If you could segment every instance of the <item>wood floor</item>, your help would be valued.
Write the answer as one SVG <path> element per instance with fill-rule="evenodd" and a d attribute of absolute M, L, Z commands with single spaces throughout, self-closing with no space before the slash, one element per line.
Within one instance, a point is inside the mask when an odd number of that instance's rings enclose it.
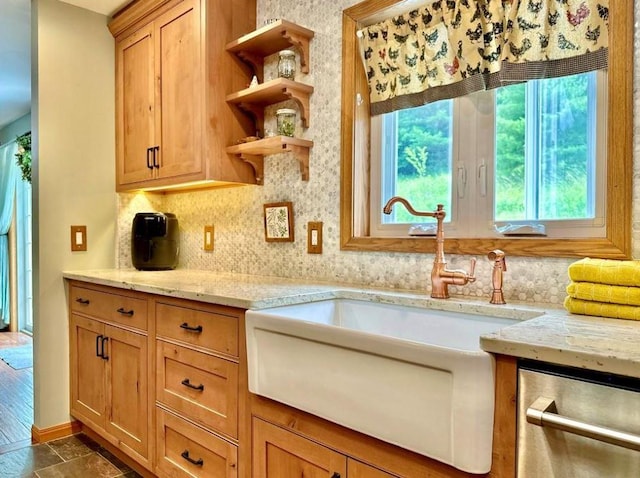
<path fill-rule="evenodd" d="M 27 368 L 15 370 L 0 359 L 0 454 L 15 449 L 30 445 L 31 429 L 33 422 L 33 368 Z M 0 348 L 14 347 L 32 343 L 32 338 L 25 334 L 9 332 L 0 332 Z"/>

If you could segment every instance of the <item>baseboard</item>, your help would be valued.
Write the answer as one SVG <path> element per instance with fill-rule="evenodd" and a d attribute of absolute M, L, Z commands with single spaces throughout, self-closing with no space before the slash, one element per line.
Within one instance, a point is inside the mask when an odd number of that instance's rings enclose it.
<path fill-rule="evenodd" d="M 42 443 L 72 435 L 78 433 L 82 430 L 82 426 L 80 422 L 74 420 L 72 422 L 60 424 L 55 426 L 42 429 L 37 428 L 34 424 L 31 429 L 31 443 Z"/>

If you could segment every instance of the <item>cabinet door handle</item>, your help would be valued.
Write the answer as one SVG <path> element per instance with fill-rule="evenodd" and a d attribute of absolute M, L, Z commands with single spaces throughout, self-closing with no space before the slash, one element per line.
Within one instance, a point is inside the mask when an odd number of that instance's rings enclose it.
<path fill-rule="evenodd" d="M 182 457 L 189 462 L 196 466 L 202 467 L 204 463 L 202 458 L 195 460 L 189 456 L 189 452 L 188 450 L 184 450 L 181 454 Z"/>
<path fill-rule="evenodd" d="M 184 330 L 200 333 L 203 331 L 203 327 L 199 325 L 200 326 L 193 327 L 189 326 L 189 324 L 185 322 L 180 325 L 180 328 L 184 329 Z"/>
<path fill-rule="evenodd" d="M 75 299 L 76 302 L 83 305 L 87 305 L 90 304 L 90 300 L 79 297 Z"/>
<path fill-rule="evenodd" d="M 184 378 L 186 379 L 182 380 L 181 384 L 185 386 L 195 390 L 202 391 L 204 390 L 204 385 L 202 384 L 196 386 L 190 383 L 190 379 L 188 378 Z"/>
<path fill-rule="evenodd" d="M 105 342 L 108 342 L 109 338 L 108 337 L 104 337 L 101 339 L 101 343 L 102 351 L 100 356 L 105 360 L 109 360 L 109 356 L 105 354 Z"/>
<path fill-rule="evenodd" d="M 117 309 L 117 312 L 123 315 L 129 316 L 130 317 L 134 315 L 134 310 L 125 310 L 125 309 L 121 307 L 122 308 Z"/>
<path fill-rule="evenodd" d="M 159 151 L 160 147 L 159 146 L 155 146 L 152 148 L 153 152 L 153 167 L 158 168 L 160 167 L 159 163 L 157 160 L 157 155 L 159 155 Z"/>
<path fill-rule="evenodd" d="M 96 356 L 102 358 L 103 356 L 101 351 L 100 350 L 100 346 L 103 335 L 97 335 L 96 338 Z"/>
<path fill-rule="evenodd" d="M 149 169 L 153 169 L 153 166 L 151 162 L 151 158 L 152 148 L 147 148 L 147 153 L 146 157 L 147 167 Z"/>
<path fill-rule="evenodd" d="M 341 474 L 337 472 L 334 472 L 331 478 L 341 478 Z"/>

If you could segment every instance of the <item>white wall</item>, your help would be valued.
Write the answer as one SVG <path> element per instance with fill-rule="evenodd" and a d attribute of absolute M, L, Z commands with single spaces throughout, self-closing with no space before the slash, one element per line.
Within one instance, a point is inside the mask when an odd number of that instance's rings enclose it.
<path fill-rule="evenodd" d="M 114 267 L 116 201 L 115 188 L 114 93 L 114 42 L 107 28 L 107 17 L 54 0 L 33 0 L 32 5 L 32 85 L 34 220 L 34 357 L 35 427 L 42 429 L 69 422 L 69 359 L 67 306 L 62 270 Z M 88 252 L 70 252 L 70 225 L 84 225 L 88 227 Z"/>
<path fill-rule="evenodd" d="M 29 113 L 17 119 L 0 130 L 0 144 L 3 144 L 9 141 L 14 140 L 18 136 L 23 134 L 31 130 L 31 114 Z"/>

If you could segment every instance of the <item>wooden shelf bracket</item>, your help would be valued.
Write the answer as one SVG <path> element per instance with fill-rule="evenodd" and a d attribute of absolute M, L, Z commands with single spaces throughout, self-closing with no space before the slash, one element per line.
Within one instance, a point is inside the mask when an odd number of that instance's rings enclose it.
<path fill-rule="evenodd" d="M 309 148 L 293 145 L 288 145 L 287 149 L 291 151 L 300 164 L 300 168 L 301 178 L 304 181 L 309 181 Z"/>
<path fill-rule="evenodd" d="M 252 103 L 246 102 L 238 103 L 238 107 L 243 110 L 248 112 L 254 116 L 257 127 L 257 129 L 264 133 L 263 129 L 264 127 L 264 107 L 261 105 L 257 105 Z"/>
<path fill-rule="evenodd" d="M 249 64 L 252 68 L 260 83 L 264 83 L 264 57 L 258 54 L 248 51 L 241 50 L 236 52 L 236 54 L 240 59 Z"/>
<path fill-rule="evenodd" d="M 309 73 L 309 38 L 303 36 L 294 32 L 288 30 L 284 30 L 282 34 L 292 45 L 297 47 L 299 51 L 300 57 L 300 61 L 301 71 L 304 73 Z"/>
<path fill-rule="evenodd" d="M 259 186 L 263 184 L 264 176 L 264 157 L 261 155 L 256 155 L 244 153 L 237 154 L 240 159 L 246 162 L 251 165 L 255 172 L 256 182 Z"/>
<path fill-rule="evenodd" d="M 297 105 L 298 103 L 301 118 L 304 128 L 309 128 L 309 94 L 305 94 L 298 90 L 285 87 L 283 90 L 283 94 L 296 101 Z"/>

